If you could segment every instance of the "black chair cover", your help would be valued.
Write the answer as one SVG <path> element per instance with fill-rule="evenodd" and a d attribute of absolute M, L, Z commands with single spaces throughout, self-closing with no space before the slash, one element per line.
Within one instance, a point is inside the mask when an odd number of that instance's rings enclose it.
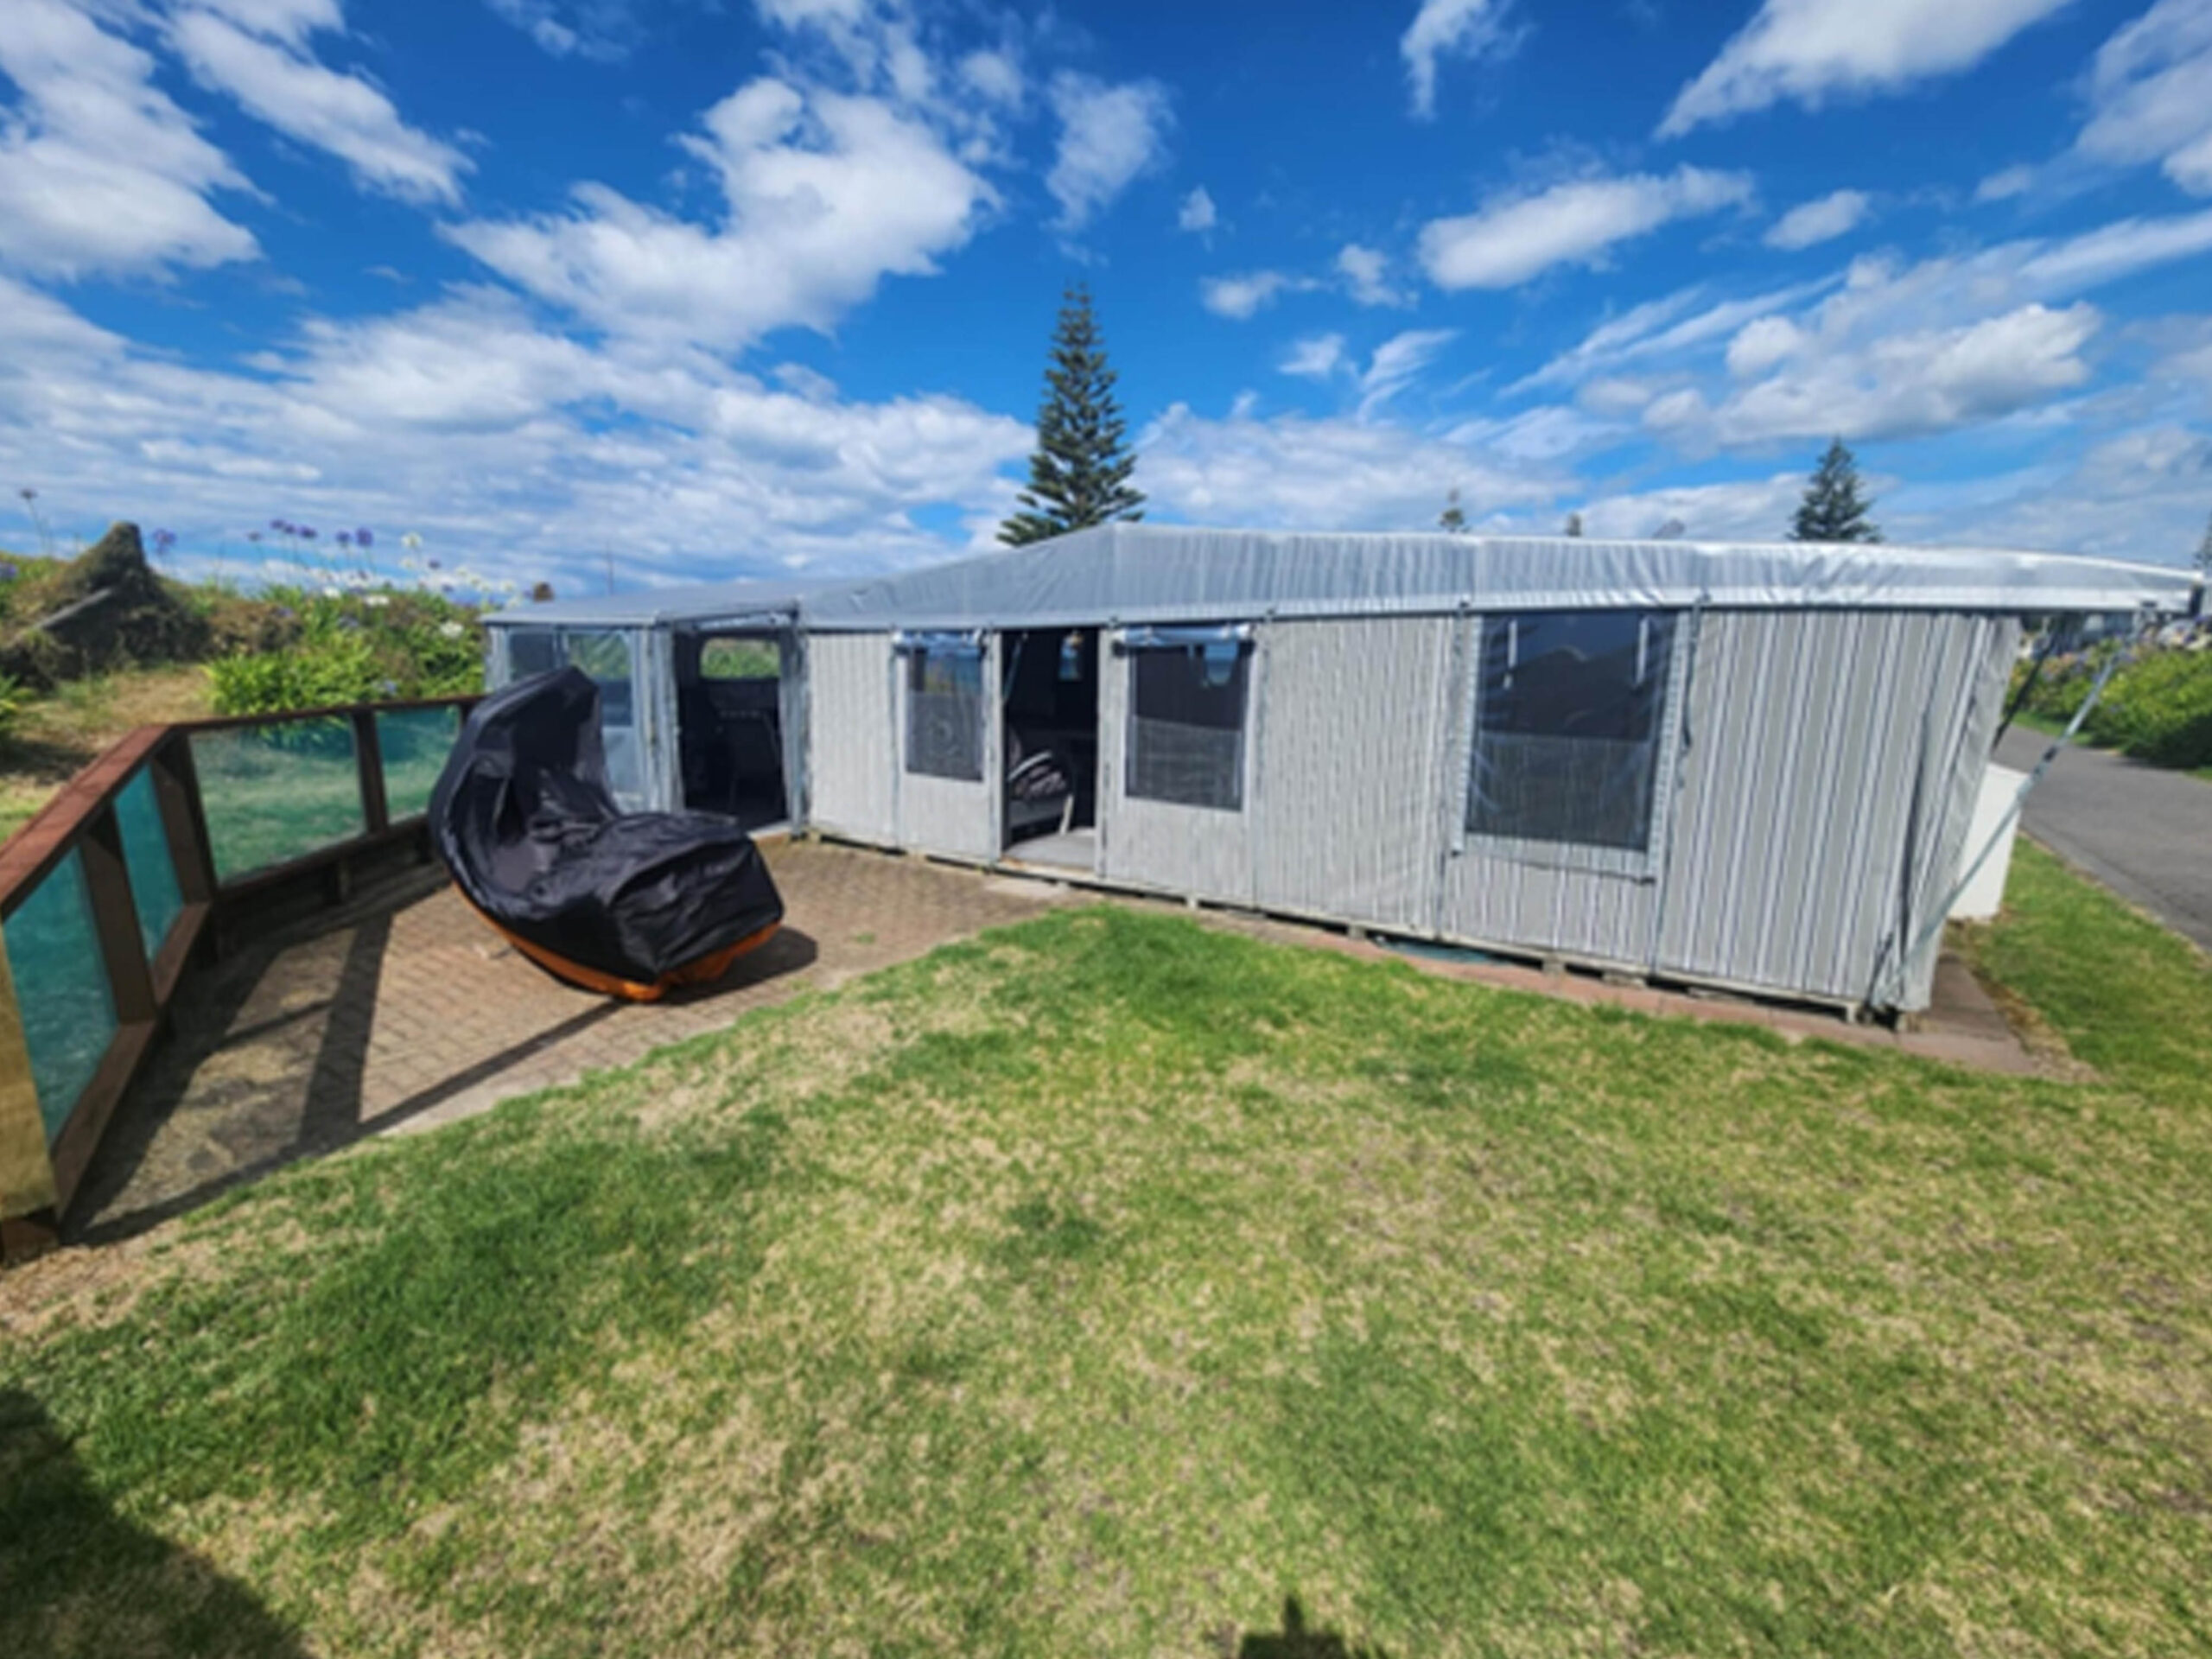
<path fill-rule="evenodd" d="M 468 716 L 432 797 L 429 819 L 437 849 L 466 896 L 497 925 L 544 954 L 633 987 L 653 987 L 779 923 L 784 906 L 752 837 L 729 819 L 697 812 L 622 815 L 607 785 L 597 686 L 572 666 L 518 682 L 483 700 Z"/>

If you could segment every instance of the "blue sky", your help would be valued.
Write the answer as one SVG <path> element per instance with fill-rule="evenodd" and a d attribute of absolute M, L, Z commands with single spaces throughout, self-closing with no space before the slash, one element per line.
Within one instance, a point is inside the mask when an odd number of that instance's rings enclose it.
<path fill-rule="evenodd" d="M 1551 531 L 1578 512 L 1593 535 L 1776 536 L 1828 433 L 1857 445 L 1891 537 L 2187 560 L 2212 514 L 2212 0 L 1406 0 L 1394 6 L 1077 5 L 1033 11 L 969 0 L 9 0 L 0 6 L 0 482 L 66 537 L 123 516 L 175 531 L 183 560 L 250 575 L 270 518 L 417 535 L 448 563 L 569 590 L 681 578 L 885 568 L 986 543 L 1017 489 L 1061 285 L 1087 280 L 1099 305 L 1157 518 L 1351 529 L 1429 525 L 1453 488 L 1480 527 Z M 36 543 L 20 511 L 0 543 Z"/>

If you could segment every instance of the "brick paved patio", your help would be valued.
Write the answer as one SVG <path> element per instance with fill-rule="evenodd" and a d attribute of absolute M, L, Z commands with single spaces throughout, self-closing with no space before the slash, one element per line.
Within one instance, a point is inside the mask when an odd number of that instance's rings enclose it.
<path fill-rule="evenodd" d="M 86 1243 L 128 1236 L 283 1164 L 375 1134 L 429 1127 L 485 1109 L 498 1101 L 632 1062 L 654 1048 L 728 1024 L 747 1011 L 920 955 L 944 942 L 1033 915 L 1070 895 L 1054 886 L 820 842 L 778 842 L 765 848 L 787 907 L 785 929 L 718 985 L 652 1005 L 622 1004 L 562 985 L 531 965 L 474 915 L 432 869 L 242 950 L 200 976 L 172 1009 L 173 1030 L 118 1112 L 80 1192 L 67 1231 Z M 1661 1014 L 1763 1025 L 1784 1033 L 1885 1046 L 1990 1070 L 2038 1069 L 1964 968 L 1947 960 L 1927 1026 L 1914 1034 L 1849 1026 L 1832 1015 L 1605 982 L 1464 957 L 1413 957 L 1325 930 L 1229 912 L 1197 911 L 1197 919 L 1275 940 L 1391 959 L 1478 982 Z"/>
<path fill-rule="evenodd" d="M 427 868 L 410 888 L 381 891 L 353 907 L 249 946 L 202 975 L 172 1009 L 172 1033 L 117 1115 L 79 1194 L 68 1231 L 88 1241 L 127 1235 L 296 1158 L 330 1150 L 368 1134 L 442 1123 L 510 1097 L 635 1060 L 654 1048 L 728 1024 L 742 1013 L 924 953 L 945 941 L 1036 913 L 1058 896 L 1049 886 L 985 880 L 971 872 L 816 842 L 764 846 L 787 908 L 785 926 L 717 985 L 649 1005 L 622 1004 L 561 984 L 518 956 Z"/>

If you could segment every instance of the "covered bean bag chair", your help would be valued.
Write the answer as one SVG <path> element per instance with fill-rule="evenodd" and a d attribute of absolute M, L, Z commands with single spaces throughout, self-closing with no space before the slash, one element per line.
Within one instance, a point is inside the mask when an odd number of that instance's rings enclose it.
<path fill-rule="evenodd" d="M 637 1001 L 657 1001 L 673 986 L 718 978 L 737 957 L 771 938 L 784 915 L 780 897 L 753 839 L 732 820 L 700 812 L 622 814 L 607 785 L 596 685 L 580 670 L 567 668 L 519 682 L 483 700 L 468 716 L 432 796 L 429 819 L 436 848 L 468 902 L 523 952 L 558 976 L 588 988 Z"/>

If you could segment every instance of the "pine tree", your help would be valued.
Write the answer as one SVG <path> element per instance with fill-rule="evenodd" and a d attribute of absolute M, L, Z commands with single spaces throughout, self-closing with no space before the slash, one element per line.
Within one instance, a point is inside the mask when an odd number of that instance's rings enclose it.
<path fill-rule="evenodd" d="M 1130 484 L 1136 458 L 1125 447 L 1126 424 L 1113 391 L 1116 376 L 1109 365 L 1087 288 L 1080 283 L 1064 293 L 1037 423 L 1038 445 L 1031 458 L 1029 484 L 1019 498 L 1023 508 L 1001 524 L 997 539 L 1012 546 L 1029 543 L 1117 519 L 1139 520 L 1145 496 Z"/>
<path fill-rule="evenodd" d="M 1570 512 L 1566 518 L 1561 533 L 1567 537 L 1579 538 L 1583 537 L 1585 533 L 1582 515 L 1578 512 Z"/>
<path fill-rule="evenodd" d="M 1868 518 L 1873 502 L 1863 495 L 1853 454 L 1839 436 L 1833 440 L 1810 478 L 1794 519 L 1789 538 L 1796 541 L 1829 543 L 1877 543 L 1884 539 L 1878 527 Z"/>
<path fill-rule="evenodd" d="M 2212 518 L 2208 518 L 2206 531 L 2196 555 L 2196 562 L 2200 571 L 2209 581 L 2212 581 Z"/>
<path fill-rule="evenodd" d="M 1438 520 L 1439 528 L 1449 534 L 1464 534 L 1469 529 L 1469 522 L 1461 505 L 1459 492 L 1455 486 L 1448 492 L 1446 504 Z"/>

